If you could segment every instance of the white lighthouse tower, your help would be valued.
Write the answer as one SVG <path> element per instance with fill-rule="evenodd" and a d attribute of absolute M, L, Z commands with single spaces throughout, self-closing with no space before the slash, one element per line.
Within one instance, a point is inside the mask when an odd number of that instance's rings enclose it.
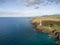
<path fill-rule="evenodd" d="M 42 21 L 40 19 L 40 27 L 42 25 Z"/>

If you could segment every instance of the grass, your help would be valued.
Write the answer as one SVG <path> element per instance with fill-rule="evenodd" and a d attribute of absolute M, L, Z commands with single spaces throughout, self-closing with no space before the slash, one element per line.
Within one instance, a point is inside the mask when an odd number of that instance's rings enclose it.
<path fill-rule="evenodd" d="M 35 17 L 32 21 L 32 25 L 33 23 L 36 27 L 36 28 L 41 29 L 50 30 L 48 31 L 53 30 L 55 29 L 57 32 L 60 32 L 60 17 L 58 16 L 46 16 L 44 17 Z M 39 25 L 41 19 L 42 23 L 42 26 Z"/>

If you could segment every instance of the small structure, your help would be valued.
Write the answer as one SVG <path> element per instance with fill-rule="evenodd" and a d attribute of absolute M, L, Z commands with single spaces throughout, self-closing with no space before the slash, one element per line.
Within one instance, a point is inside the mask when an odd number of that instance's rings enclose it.
<path fill-rule="evenodd" d="M 42 25 L 42 21 L 40 19 L 40 27 Z"/>

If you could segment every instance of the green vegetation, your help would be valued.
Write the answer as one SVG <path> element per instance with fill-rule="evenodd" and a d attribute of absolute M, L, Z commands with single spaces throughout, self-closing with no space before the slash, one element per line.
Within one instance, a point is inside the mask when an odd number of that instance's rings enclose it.
<path fill-rule="evenodd" d="M 32 24 L 36 26 L 34 27 L 41 30 L 48 31 L 46 30 L 51 31 L 56 30 L 56 32 L 60 32 L 60 16 L 44 16 L 40 17 L 36 17 L 32 20 Z M 40 24 L 40 21 L 42 21 L 42 25 L 38 25 Z"/>
<path fill-rule="evenodd" d="M 33 18 L 31 22 L 34 26 L 36 30 L 36 31 L 40 31 L 48 33 L 48 36 L 49 38 L 54 37 L 56 38 L 56 44 L 59 44 L 60 40 L 59 42 L 60 38 L 60 16 L 55 16 L 57 15 L 53 16 L 48 16 L 36 17 L 34 19 Z"/>

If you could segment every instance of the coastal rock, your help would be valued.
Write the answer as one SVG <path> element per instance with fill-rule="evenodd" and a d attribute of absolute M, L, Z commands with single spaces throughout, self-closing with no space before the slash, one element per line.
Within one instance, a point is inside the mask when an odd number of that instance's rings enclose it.
<path fill-rule="evenodd" d="M 55 18 L 49 17 L 36 17 L 38 18 L 34 18 L 31 22 L 31 24 L 33 24 L 35 30 L 36 28 L 36 31 L 40 31 L 46 33 L 48 33 L 48 37 L 50 38 L 53 37 L 57 40 L 55 40 L 58 45 L 60 45 L 60 18 L 54 17 Z M 41 23 L 41 21 L 42 21 L 42 22 Z M 41 24 L 41 25 L 40 26 L 40 24 Z"/>

